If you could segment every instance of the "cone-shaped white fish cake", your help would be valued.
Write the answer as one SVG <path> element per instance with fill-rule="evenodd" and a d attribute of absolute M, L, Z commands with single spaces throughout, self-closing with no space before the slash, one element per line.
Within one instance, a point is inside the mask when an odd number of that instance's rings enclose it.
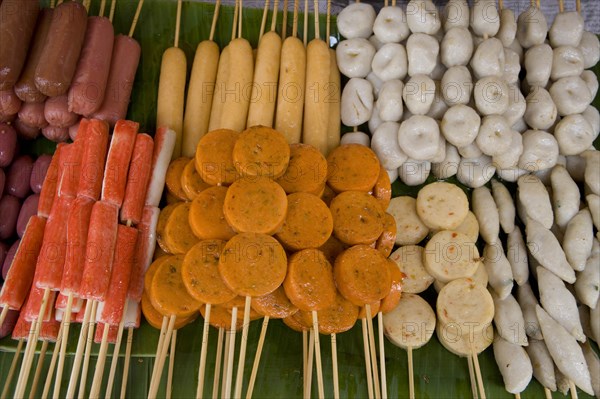
<path fill-rule="evenodd" d="M 354 38 L 341 41 L 336 48 L 336 57 L 338 68 L 342 74 L 350 78 L 365 78 L 371 71 L 371 63 L 376 52 L 375 48 L 368 40 L 361 38 Z"/>
<path fill-rule="evenodd" d="M 474 333 L 481 332 L 490 324 L 493 319 L 494 313 L 494 305 L 493 300 L 486 288 L 476 283 L 470 278 L 462 278 L 449 282 L 439 293 L 436 306 L 438 318 L 441 324 L 446 325 L 456 325 L 463 329 L 466 333 L 470 331 Z"/>
<path fill-rule="evenodd" d="M 538 130 L 528 130 L 522 134 L 523 142 L 523 153 L 519 159 L 518 168 L 530 171 L 537 171 L 547 169 L 553 167 L 557 163 L 559 152 L 558 144 L 554 136 L 544 131 Z"/>
<path fill-rule="evenodd" d="M 517 24 L 514 12 L 508 8 L 503 8 L 500 13 L 500 26 L 498 32 L 496 36 L 502 43 L 504 47 L 509 47 L 516 38 Z"/>
<path fill-rule="evenodd" d="M 460 147 L 458 149 L 460 155 L 464 158 L 469 158 L 469 159 L 481 157 L 485 156 L 478 146 L 475 142 L 472 143 L 466 146 Z"/>
<path fill-rule="evenodd" d="M 493 345 L 495 359 L 504 382 L 505 388 L 509 393 L 516 394 L 525 390 L 533 375 L 533 367 L 525 349 L 521 346 L 513 343 L 506 340 L 498 334 L 495 337 Z"/>
<path fill-rule="evenodd" d="M 574 296 L 566 287 L 563 281 L 551 272 L 542 267 L 538 267 L 537 272 L 537 276 L 540 295 L 540 302 L 544 309 L 559 323 L 576 339 L 582 342 L 585 341 L 585 337 L 577 308 L 577 304 Z"/>
<path fill-rule="evenodd" d="M 500 114 L 487 114 L 482 120 L 481 126 L 475 142 L 482 152 L 486 155 L 492 156 L 499 155 L 510 149 L 510 146 L 512 142 L 512 130 L 505 118 Z M 476 85 L 476 97 L 478 91 Z"/>
<path fill-rule="evenodd" d="M 436 325 L 436 317 L 430 305 L 423 299 L 419 296 L 414 294 L 404 293 L 395 309 L 383 315 L 384 335 L 394 344 L 404 349 L 408 349 L 410 347 L 414 349 L 424 346 L 430 340 Z"/>
<path fill-rule="evenodd" d="M 519 205 L 523 207 L 526 217 L 533 219 L 541 223 L 545 228 L 549 229 L 552 227 L 554 218 L 549 194 L 546 188 L 539 178 L 533 175 L 527 175 L 518 179 L 518 197 Z M 524 219 L 527 224 L 528 222 Z"/>
<path fill-rule="evenodd" d="M 424 115 L 428 113 L 435 98 L 435 82 L 429 77 L 427 75 L 419 74 L 411 77 L 406 83 L 403 90 L 403 97 L 404 103 L 413 116 Z M 425 123 L 422 119 L 419 123 Z"/>
<path fill-rule="evenodd" d="M 565 254 L 571 266 L 575 271 L 582 271 L 586 268 L 586 263 L 592 252 L 592 248 L 594 240 L 593 231 L 593 224 L 591 215 L 588 209 L 586 208 L 578 212 L 567 225 L 562 243 Z"/>
<path fill-rule="evenodd" d="M 556 165 L 552 170 L 550 177 L 552 192 L 552 207 L 553 207 L 555 223 L 562 229 L 566 227 L 568 222 L 578 213 L 580 206 L 580 193 L 577 185 L 565 167 L 561 165 Z"/>
<path fill-rule="evenodd" d="M 587 260 L 584 270 L 577 274 L 577 280 L 574 286 L 577 299 L 584 304 L 591 308 L 595 308 L 598 306 L 598 302 L 600 289 L 600 255 L 599 251 L 600 247 L 598 240 L 594 239 L 594 251 L 593 249 L 591 255 Z"/>
<path fill-rule="evenodd" d="M 596 95 L 600 86 L 597 75 L 591 70 L 585 70 L 580 74 L 581 79 L 586 83 L 593 99 Z M 592 106 L 588 106 L 589 109 Z M 593 124 L 592 124 L 594 126 L 598 126 Z M 594 107 L 591 108 L 595 109 Z M 599 129 L 594 129 L 597 130 Z"/>
<path fill-rule="evenodd" d="M 500 298 L 504 299 L 509 295 L 513 287 L 513 280 L 512 269 L 510 263 L 506 257 L 500 241 L 495 242 L 497 243 L 485 245 L 483 253 L 483 262 L 488 273 L 489 285 Z"/>
<path fill-rule="evenodd" d="M 466 235 L 452 230 L 444 230 L 435 234 L 426 245 L 425 250 L 424 264 L 426 269 L 429 274 L 439 281 L 447 283 L 453 280 L 461 278 L 467 278 L 473 276 L 478 266 L 480 256 L 474 242 L 469 239 Z"/>
<path fill-rule="evenodd" d="M 469 205 L 467 197 L 463 190 L 454 184 L 443 182 L 436 182 L 427 185 L 419 191 L 416 204 L 417 208 L 417 213 L 421 219 L 430 229 L 437 230 L 452 230 L 457 228 L 465 219 L 469 211 Z"/>
<path fill-rule="evenodd" d="M 543 338 L 535 310 L 538 303 L 536 298 L 528 282 L 518 287 L 517 294 L 517 298 L 524 318 L 526 334 L 531 338 L 537 340 L 542 340 Z"/>
<path fill-rule="evenodd" d="M 508 234 L 514 230 L 515 226 L 515 221 L 516 211 L 513 199 L 510 193 L 504 184 L 495 179 L 492 179 L 492 192 L 493 198 L 498 210 L 500 224 L 504 232 Z"/>
<path fill-rule="evenodd" d="M 545 87 L 549 80 L 552 68 L 553 52 L 551 47 L 547 44 L 543 43 L 532 47 L 527 50 L 524 55 L 524 67 L 527 72 L 526 77 L 526 82 L 531 86 Z"/>
<path fill-rule="evenodd" d="M 479 187 L 474 190 L 473 189 L 471 201 L 472 201 L 473 212 L 477 218 L 479 224 L 480 234 L 487 243 L 493 243 L 497 242 L 500 228 L 499 215 L 498 209 L 491 192 L 487 187 Z"/>
<path fill-rule="evenodd" d="M 560 371 L 586 393 L 593 395 L 593 390 L 589 371 L 582 351 L 579 345 L 573 336 L 556 321 L 543 309 L 537 305 L 536 310 L 537 315 L 544 337 L 545 342 L 554 362 Z"/>
<path fill-rule="evenodd" d="M 587 186 L 593 194 L 600 195 L 600 151 L 596 150 L 589 150 L 582 153 L 586 163 L 584 175 L 584 180 Z"/>
<path fill-rule="evenodd" d="M 509 92 L 509 104 L 507 109 L 503 115 L 506 119 L 510 126 L 517 130 L 515 126 L 518 122 L 523 120 L 523 117 L 526 110 L 526 101 L 518 85 L 513 84 L 508 86 Z"/>
<path fill-rule="evenodd" d="M 517 38 L 520 44 L 525 48 L 529 48 L 535 45 L 538 45 L 543 43 L 547 36 L 548 30 L 548 25 L 545 17 L 542 11 L 534 5 L 532 5 L 520 14 L 517 20 Z"/>
<path fill-rule="evenodd" d="M 600 343 L 600 306 L 597 305 L 595 308 L 590 309 L 590 323 L 592 334 L 592 338 L 597 342 L 595 343 Z"/>
<path fill-rule="evenodd" d="M 581 344 L 584 356 L 590 372 L 592 382 L 592 386 L 596 397 L 600 397 L 600 360 L 598 356 L 594 351 L 591 346 L 589 342 Z"/>
<path fill-rule="evenodd" d="M 576 11 L 572 11 L 568 12 L 563 12 L 556 15 L 549 32 L 549 37 L 550 43 L 553 47 L 566 46 L 578 46 L 583 35 L 584 25 L 584 20 L 582 15 Z"/>
<path fill-rule="evenodd" d="M 533 219 L 529 219 L 526 226 L 526 240 L 529 251 L 540 264 L 563 280 L 571 284 L 575 282 L 575 275 L 574 271 L 569 264 L 559 242 L 552 232 Z"/>
<path fill-rule="evenodd" d="M 470 102 L 473 86 L 470 72 L 466 66 L 455 66 L 447 69 L 442 77 L 441 86 L 443 88 L 442 95 L 445 103 L 450 106 L 461 104 L 465 105 Z"/>
<path fill-rule="evenodd" d="M 508 234 L 506 255 L 511 267 L 514 280 L 519 285 L 523 285 L 528 281 L 529 275 L 527 248 L 522 234 L 520 228 L 516 227 L 512 232 Z"/>
<path fill-rule="evenodd" d="M 438 10 L 431 0 L 411 0 L 407 5 L 406 13 L 408 25 L 412 33 L 425 33 L 429 35 L 433 35 L 439 31 L 441 27 L 441 22 Z"/>
<path fill-rule="evenodd" d="M 376 13 L 373 7 L 369 4 L 356 2 L 349 5 L 342 10 L 338 15 L 336 24 L 339 32 L 342 36 L 348 39 L 355 38 L 369 38 L 373 31 L 373 25 L 376 18 Z"/>
<path fill-rule="evenodd" d="M 415 186 L 423 184 L 427 179 L 431 171 L 431 161 L 417 160 L 409 158 L 398 170 L 401 181 L 405 184 L 409 186 Z"/>
<path fill-rule="evenodd" d="M 453 145 L 459 148 L 467 146 L 474 142 L 479 132 L 481 122 L 481 118 L 474 109 L 466 105 L 461 104 L 457 104 L 448 109 L 444 115 L 441 122 L 440 127 L 445 139 Z"/>
<path fill-rule="evenodd" d="M 471 188 L 476 188 L 485 185 L 493 176 L 496 171 L 496 169 L 492 162 L 492 158 L 486 155 L 482 155 L 474 158 L 462 158 L 459 164 L 457 175 L 458 180 L 463 184 Z"/>
<path fill-rule="evenodd" d="M 591 214 L 594 226 L 600 231 L 600 196 L 594 194 L 590 194 L 586 196 L 586 200 Z"/>
<path fill-rule="evenodd" d="M 503 169 L 515 167 L 518 163 L 524 149 L 523 144 L 522 137 L 521 133 L 516 130 L 511 129 L 510 133 L 511 141 L 510 146 L 508 150 L 502 153 L 494 155 L 492 159 L 497 168 Z"/>
<path fill-rule="evenodd" d="M 478 80 L 473 91 L 476 106 L 478 111 L 483 115 L 495 116 L 500 118 L 508 109 L 510 91 L 503 77 L 491 76 L 487 76 Z M 504 143 L 504 147 L 496 152 L 501 152 L 507 149 L 508 145 Z"/>
<path fill-rule="evenodd" d="M 400 270 L 405 276 L 402 282 L 402 289 L 403 293 L 417 294 L 424 291 L 434 282 L 434 278 L 427 272 L 423 263 L 423 247 L 415 245 L 408 245 L 399 248 L 389 256 L 398 266 Z"/>
<path fill-rule="evenodd" d="M 429 232 L 429 228 L 421 221 L 417 214 L 416 207 L 416 201 L 414 198 L 407 196 L 400 196 L 391 199 L 389 206 L 388 204 L 387 212 L 394 217 L 397 226 L 396 245 L 408 245 L 417 244 L 425 238 Z"/>
<path fill-rule="evenodd" d="M 470 357 L 474 351 L 477 355 L 482 352 L 491 345 L 494 339 L 494 330 L 491 324 L 487 325 L 482 331 L 475 332 L 471 331 L 467 328 L 462 328 L 457 325 L 444 325 L 439 321 L 436 327 L 436 334 L 441 344 L 450 352 L 461 357 Z"/>
<path fill-rule="evenodd" d="M 515 85 L 519 83 L 519 76 L 521 69 L 520 61 L 519 56 L 516 52 L 508 48 L 504 48 L 505 64 L 503 78 L 508 85 Z"/>
<path fill-rule="evenodd" d="M 556 391 L 556 380 L 554 368 L 554 363 L 548 350 L 543 340 L 530 340 L 529 345 L 525 348 L 533 367 L 533 376 L 545 387 L 552 391 Z"/>
<path fill-rule="evenodd" d="M 401 7 L 393 6 L 388 6 L 381 9 L 375 19 L 373 27 L 373 31 L 378 40 L 383 43 L 400 42 L 406 39 L 411 34 L 407 23 L 406 16 Z"/>
<path fill-rule="evenodd" d="M 512 295 L 508 295 L 505 299 L 500 299 L 494 292 L 490 292 L 494 301 L 495 312 L 494 315 L 494 322 L 498 335 L 512 344 L 523 346 L 527 346 L 528 342 L 525 328 L 525 324 L 522 312 L 516 299 Z"/>

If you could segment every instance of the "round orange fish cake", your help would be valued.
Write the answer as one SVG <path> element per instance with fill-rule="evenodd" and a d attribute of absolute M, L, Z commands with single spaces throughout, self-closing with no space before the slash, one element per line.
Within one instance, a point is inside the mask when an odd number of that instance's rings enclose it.
<path fill-rule="evenodd" d="M 284 222 L 288 204 L 287 197 L 284 190 L 276 183 L 265 177 L 258 176 L 239 179 L 228 188 L 224 202 L 223 210 L 225 218 L 235 231 L 242 233 L 250 233 L 273 234 L 280 230 Z"/>
<path fill-rule="evenodd" d="M 338 195 L 332 200 L 330 208 L 333 219 L 333 232 L 339 240 L 349 245 L 363 244 L 368 245 L 376 241 L 381 235 L 384 229 L 384 217 L 385 213 L 376 199 L 367 193 L 356 191 L 347 191 Z"/>
<path fill-rule="evenodd" d="M 286 218 L 280 232 L 276 234 L 277 239 L 289 250 L 299 250 L 309 248 L 316 248 L 324 244 L 331 235 L 333 228 L 333 220 L 330 210 L 321 199 L 314 195 L 301 192 L 288 195 L 288 206 Z"/>
<path fill-rule="evenodd" d="M 184 254 L 194 245 L 199 241 L 193 233 L 189 224 L 190 202 L 183 202 L 178 204 L 177 204 L 167 219 L 164 230 L 164 243 L 171 253 L 176 254 Z"/>
<path fill-rule="evenodd" d="M 189 200 L 182 186 L 181 181 L 185 166 L 189 163 L 190 159 L 185 157 L 181 157 L 171 162 L 167 170 L 165 181 L 166 186 L 169 193 L 179 199 L 184 201 Z"/>
<path fill-rule="evenodd" d="M 377 239 L 375 247 L 386 257 L 390 256 L 393 249 L 395 243 L 397 230 L 395 218 L 391 215 L 387 213 L 384 213 L 383 224 L 383 231 L 379 238 Z"/>
<path fill-rule="evenodd" d="M 201 138 L 198 144 L 196 152 L 195 161 L 196 169 L 202 180 L 211 185 L 227 185 L 232 183 L 237 179 L 238 175 L 233 160 L 233 149 L 240 134 L 235 131 L 227 129 L 218 129 L 207 133 Z"/>
<path fill-rule="evenodd" d="M 253 126 L 242 132 L 235 144 L 233 151 L 233 161 L 236 169 L 241 176 L 265 176 L 276 179 L 283 175 L 287 168 L 290 158 L 290 148 L 283 134 L 271 128 L 264 126 Z"/>
<path fill-rule="evenodd" d="M 221 186 L 214 186 L 205 190 L 198 194 L 191 204 L 189 216 L 189 223 L 192 230 L 196 237 L 200 239 L 210 239 L 229 240 L 236 234 L 225 218 L 223 207 L 228 188 Z"/>
<path fill-rule="evenodd" d="M 219 260 L 219 271 L 226 285 L 238 295 L 255 297 L 269 294 L 281 285 L 286 275 L 287 267 L 287 256 L 282 246 L 272 237 L 264 234 L 248 233 L 240 233 L 227 242 Z"/>
<path fill-rule="evenodd" d="M 285 293 L 282 285 L 273 292 L 264 296 L 253 298 L 251 304 L 253 309 L 259 313 L 266 316 L 277 319 L 283 319 L 292 315 L 298 311 L 297 307 L 293 305 Z"/>
<path fill-rule="evenodd" d="M 327 176 L 327 162 L 324 156 L 314 147 L 307 144 L 295 143 L 290 145 L 290 157 L 288 166 L 285 173 L 276 180 L 288 194 L 299 192 L 304 192 L 319 195 L 324 188 Z"/>
<path fill-rule="evenodd" d="M 336 148 L 331 152 L 327 158 L 328 165 L 327 170 L 328 174 L 327 183 L 335 192 L 352 191 L 359 191 L 368 192 L 372 190 L 378 180 L 381 167 L 378 159 L 374 152 L 368 147 L 358 144 L 346 144 Z"/>
<path fill-rule="evenodd" d="M 186 195 L 188 200 L 192 200 L 201 192 L 210 187 L 211 187 L 208 183 L 204 182 L 196 170 L 195 164 L 195 160 L 190 160 L 185 167 L 182 174 L 181 179 L 181 186 Z"/>
<path fill-rule="evenodd" d="M 150 300 L 146 294 L 144 293 L 142 297 L 141 305 L 141 309 L 145 319 L 146 319 L 151 326 L 159 330 L 162 328 L 162 323 L 164 316 L 153 307 Z M 176 317 L 174 327 L 177 330 L 194 321 L 196 317 L 196 312 L 188 317 Z"/>
<path fill-rule="evenodd" d="M 384 168 L 380 166 L 379 176 L 372 190 L 372 194 L 375 198 L 379 200 L 383 210 L 387 210 L 392 197 L 392 191 L 391 184 L 389 176 L 387 172 Z"/>

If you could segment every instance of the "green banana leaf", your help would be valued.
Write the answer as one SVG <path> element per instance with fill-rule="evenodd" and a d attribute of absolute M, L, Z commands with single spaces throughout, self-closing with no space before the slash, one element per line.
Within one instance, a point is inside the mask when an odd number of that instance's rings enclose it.
<path fill-rule="evenodd" d="M 156 101 L 160 64 L 163 51 L 173 45 L 177 2 L 166 0 L 146 0 L 134 36 L 142 45 L 142 56 L 135 82 L 128 118 L 139 122 L 142 130 L 151 133 L 155 130 Z M 254 398 L 302 397 L 302 335 L 289 329 L 280 320 L 270 320 L 254 391 Z M 416 397 L 432 399 L 465 398 L 472 397 L 467 360 L 456 356 L 444 349 L 435 336 L 425 347 L 414 351 L 414 373 Z M 362 330 L 358 323 L 352 330 L 337 336 L 340 397 L 367 398 Z M 201 341 L 202 323 L 200 319 L 178 331 L 174 366 L 172 396 L 176 398 L 195 398 Z M 127 397 L 139 398 L 147 396 L 159 332 L 144 321 L 141 327 L 133 332 L 132 354 L 127 387 Z M 184 1 L 182 9 L 180 45 L 187 55 L 189 73 L 197 43 L 208 38 L 214 8 L 213 4 Z M 407 353 L 386 340 L 385 345 L 388 397 L 407 398 L 409 394 Z M 506 392 L 490 347 L 478 357 L 488 398 L 508 398 L 513 396 Z M 115 32 L 127 34 L 137 5 L 137 0 L 117 0 L 114 22 Z M 243 35 L 256 47 L 263 10 L 255 9 L 243 9 Z M 320 336 L 325 392 L 327 397 L 333 397 L 331 346 L 329 336 Z M 243 391 L 245 395 L 260 332 L 262 321 L 256 321 L 250 324 Z M 217 336 L 217 330 L 210 328 L 204 396 L 212 396 Z M 0 387 L 4 386 L 17 344 L 8 337 L 0 341 Z M 233 12 L 233 7 L 222 7 L 214 40 L 222 47 L 230 40 Z M 61 395 L 65 395 L 79 331 L 79 325 L 72 326 L 62 383 Z M 35 154 L 52 153 L 56 145 L 44 139 L 25 144 L 25 151 Z M 101 395 L 120 395 L 124 360 L 120 358 L 114 384 L 107 393 L 103 385 Z M 540 384 L 533 379 L 521 398 L 541 398 L 545 395 Z M 406 187 L 397 181 L 393 185 L 393 195 L 416 195 L 419 187 Z M 54 344 L 50 344 L 42 365 L 42 385 L 47 373 Z M 99 344 L 94 346 L 89 370 L 95 370 Z M 167 375 L 166 365 L 158 396 L 164 398 Z M 105 365 L 104 381 L 105 386 L 112 355 L 112 345 Z M 436 294 L 431 288 L 423 296 L 434 305 Z M 101 1 L 93 0 L 90 15 L 97 15 Z M 313 373 L 312 397 L 317 397 L 316 373 Z M 127 332 L 124 333 L 120 356 L 124 355 Z M 325 31 L 325 16 L 321 15 L 320 22 L 321 33 Z M 313 23 L 309 23 L 308 38 L 314 37 Z M 88 373 L 86 395 L 91 387 L 91 374 Z M 332 20 L 332 34 L 337 35 L 334 18 Z M 292 17 L 290 12 L 287 30 L 289 35 Z M 15 375 L 9 392 L 13 392 L 16 381 Z M 281 32 L 281 14 L 278 18 L 278 32 Z M 303 24 L 299 23 L 299 35 L 303 36 Z M 42 386 L 38 386 L 36 397 L 41 396 Z M 579 391 L 580 398 L 590 397 Z M 237 371 L 237 350 L 234 365 Z M 594 104 L 599 108 L 599 97 Z M 561 393 L 554 393 L 554 397 L 560 397 Z"/>

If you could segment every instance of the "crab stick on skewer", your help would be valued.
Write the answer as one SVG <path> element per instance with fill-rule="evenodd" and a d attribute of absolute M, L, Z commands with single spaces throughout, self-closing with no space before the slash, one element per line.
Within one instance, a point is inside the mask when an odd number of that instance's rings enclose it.
<path fill-rule="evenodd" d="M 119 207 L 122 205 L 127 181 L 129 166 L 137 134 L 139 127 L 139 123 L 128 121 L 120 120 L 116 122 L 107 156 L 101 195 L 102 200 L 113 204 Z"/>
<path fill-rule="evenodd" d="M 62 143 L 59 143 L 52 158 L 40 192 L 40 198 L 38 202 L 38 216 L 45 218 L 48 218 L 50 214 L 56 193 L 58 183 L 60 156 L 62 149 L 66 144 Z"/>
<path fill-rule="evenodd" d="M 146 134 L 138 134 L 135 139 L 127 181 L 125 188 L 125 193 L 120 213 L 120 219 L 122 223 L 130 222 L 134 225 L 139 224 L 143 218 L 144 204 L 149 182 L 151 177 L 154 142 L 152 138 Z"/>
<path fill-rule="evenodd" d="M 86 131 L 81 163 L 81 169 L 78 190 L 78 195 L 86 196 L 95 200 L 99 199 L 101 193 L 106 155 L 108 144 L 108 127 L 107 123 L 93 118 L 90 122 Z"/>
<path fill-rule="evenodd" d="M 165 184 L 166 173 L 174 150 L 176 139 L 176 133 L 171 129 L 164 127 L 159 127 L 156 133 L 154 141 L 154 151 L 152 159 L 152 171 L 150 180 L 148 187 L 145 201 L 145 205 L 155 206 L 159 206 L 160 201 Z"/>

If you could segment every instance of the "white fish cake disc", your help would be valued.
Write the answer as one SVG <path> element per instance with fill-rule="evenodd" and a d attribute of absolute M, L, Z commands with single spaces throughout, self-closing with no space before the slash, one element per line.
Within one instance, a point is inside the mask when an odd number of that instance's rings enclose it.
<path fill-rule="evenodd" d="M 492 322 L 494 315 L 494 305 L 492 297 L 485 287 L 475 283 L 473 279 L 467 278 L 455 280 L 447 284 L 439 293 L 437 300 L 437 313 L 440 323 L 449 326 L 455 325 L 466 333 L 470 331 L 475 334 L 482 331 Z"/>
<path fill-rule="evenodd" d="M 454 184 L 443 182 L 436 182 L 425 186 L 419 191 L 416 204 L 417 208 L 417 213 L 422 221 L 431 229 L 440 230 L 452 230 L 458 227 L 465 219 L 469 211 L 469 205 L 467 197 L 463 190 Z"/>
<path fill-rule="evenodd" d="M 488 275 L 485 267 L 483 263 L 484 262 L 480 262 L 475 273 L 471 278 L 475 283 L 480 285 L 487 288 L 488 282 Z M 436 279 L 433 284 L 436 291 L 439 293 L 446 284 Z"/>
<path fill-rule="evenodd" d="M 399 303 L 392 311 L 383 315 L 384 335 L 394 344 L 404 349 L 411 348 L 415 349 L 423 346 L 430 340 L 436 325 L 436 318 L 432 308 L 426 301 L 419 296 L 414 294 L 403 293 Z"/>
<path fill-rule="evenodd" d="M 427 272 L 436 279 L 446 283 L 456 279 L 469 277 L 473 276 L 478 266 L 480 259 L 479 251 L 472 240 L 464 234 L 453 230 L 444 230 L 435 234 L 426 245 L 425 250 L 425 265 Z"/>
<path fill-rule="evenodd" d="M 424 291 L 434 282 L 434 278 L 427 272 L 423 264 L 423 247 L 415 245 L 402 246 L 389 256 L 397 265 L 400 270 L 405 276 L 402 282 L 402 289 L 403 293 L 408 293 L 417 294 Z"/>
<path fill-rule="evenodd" d="M 471 334 L 461 335 L 459 334 L 464 331 L 455 325 L 443 325 L 439 322 L 436 328 L 437 337 L 442 345 L 450 352 L 458 356 L 463 357 L 471 356 L 473 351 L 477 354 L 482 352 L 493 343 L 494 335 L 494 331 L 492 326 L 490 323 L 484 330 Z M 469 339 L 471 335 L 473 339 Z"/>
<path fill-rule="evenodd" d="M 417 244 L 425 238 L 429 234 L 429 229 L 419 218 L 416 211 L 416 201 L 413 197 L 405 196 L 392 198 L 392 199 L 388 207 L 387 212 L 394 217 L 397 226 L 396 241 L 396 245 L 406 245 Z"/>

